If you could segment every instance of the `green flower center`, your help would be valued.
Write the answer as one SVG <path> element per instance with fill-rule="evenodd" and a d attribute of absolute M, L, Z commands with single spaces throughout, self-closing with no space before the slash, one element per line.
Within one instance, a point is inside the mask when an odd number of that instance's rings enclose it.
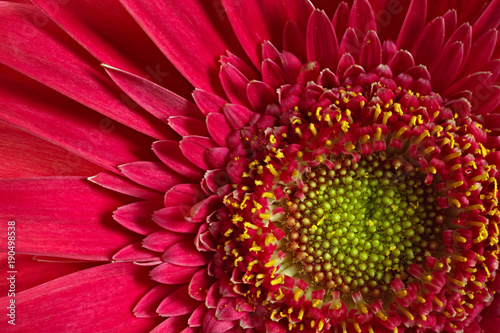
<path fill-rule="evenodd" d="M 301 176 L 304 187 L 288 191 L 292 199 L 287 204 L 288 213 L 283 227 L 288 231 L 289 248 L 294 253 L 296 260 L 302 263 L 303 271 L 309 275 L 312 283 L 325 284 L 327 288 L 339 290 L 346 294 L 359 291 L 366 295 L 378 297 L 387 290 L 390 283 L 396 278 L 407 279 L 406 271 L 413 262 L 420 263 L 438 247 L 438 238 L 442 231 L 439 225 L 444 221 L 437 204 L 437 193 L 435 188 L 424 184 L 426 175 L 402 159 L 395 158 L 389 159 L 384 156 L 365 155 L 356 164 L 347 159 L 334 160 L 332 169 L 323 164 L 315 167 Z"/>

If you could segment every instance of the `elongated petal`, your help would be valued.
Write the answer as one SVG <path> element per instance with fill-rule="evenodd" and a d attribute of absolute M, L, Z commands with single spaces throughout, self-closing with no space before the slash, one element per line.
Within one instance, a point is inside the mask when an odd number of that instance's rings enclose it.
<path fill-rule="evenodd" d="M 279 1 L 269 1 L 265 0 L 247 1 L 240 1 L 222 0 L 222 3 L 234 30 L 241 44 L 254 65 L 259 69 L 260 57 L 260 46 L 264 41 L 268 40 L 280 50 L 282 47 L 282 32 L 287 21 L 297 21 L 299 1 L 295 0 L 285 2 Z"/>
<path fill-rule="evenodd" d="M 167 262 L 158 266 L 152 270 L 150 274 L 152 279 L 158 282 L 166 284 L 184 284 L 190 282 L 193 276 L 201 268 L 194 266 L 175 265 Z"/>
<path fill-rule="evenodd" d="M 136 305 L 133 310 L 134 315 L 140 318 L 158 317 L 159 315 L 156 311 L 158 306 L 168 294 L 170 294 L 176 288 L 173 286 L 163 284 L 159 284 L 147 292 L 140 300 Z"/>
<path fill-rule="evenodd" d="M 38 254 L 42 255 L 77 259 L 105 261 L 111 259 L 112 255 L 120 249 L 136 240 L 136 236 L 122 227 L 111 219 L 111 212 L 117 207 L 127 203 L 125 197 L 99 187 L 80 177 L 49 177 L 45 178 L 0 180 L 0 200 L 2 208 L 0 215 L 4 221 L 19 221 L 17 228 L 16 251 L 20 253 Z M 7 222 L 0 225 L 4 247 L 7 246 Z"/>
<path fill-rule="evenodd" d="M 89 0 L 75 2 L 71 1 L 64 1 L 50 2 L 39 0 L 31 1 L 40 8 L 51 18 L 101 62 L 105 63 L 145 77 L 150 77 L 154 82 L 163 85 L 169 89 L 173 89 L 187 96 L 193 88 L 189 83 L 165 57 L 123 7 L 118 0 L 112 0 L 100 3 Z"/>
<path fill-rule="evenodd" d="M 119 0 L 127 9 L 155 43 L 181 73 L 196 87 L 208 91 L 221 93 L 219 82 L 212 80 L 218 71 L 217 59 L 228 50 L 238 55 L 243 53 L 232 31 L 228 21 L 218 7 L 212 5 L 206 6 L 199 0 L 149 2 L 139 2 L 128 0 Z"/>
<path fill-rule="evenodd" d="M 107 65 L 103 65 L 104 68 L 117 85 L 125 92 L 137 103 L 153 115 L 164 122 L 171 116 L 185 116 L 198 118 L 202 119 L 202 115 L 196 105 L 182 97 L 158 85 L 151 81 L 130 73 Z"/>
<path fill-rule="evenodd" d="M 217 147 L 217 144 L 211 139 L 205 137 L 195 136 L 188 136 L 183 139 L 180 143 L 180 148 L 185 157 L 189 160 L 195 165 L 199 167 L 204 170 L 209 170 L 210 166 L 207 164 L 206 153 L 207 149 Z"/>
<path fill-rule="evenodd" d="M 199 266 L 206 265 L 210 259 L 209 255 L 198 251 L 194 245 L 192 240 L 188 240 L 183 242 L 175 244 L 167 249 L 163 255 L 164 260 L 172 264 L 178 265 L 189 266 Z"/>
<path fill-rule="evenodd" d="M 101 172 L 95 176 L 88 178 L 88 180 L 105 188 L 107 188 L 117 192 L 125 194 L 143 199 L 157 199 L 161 197 L 161 193 L 156 191 L 140 185 L 124 177 L 110 172 Z"/>
<path fill-rule="evenodd" d="M 191 206 L 205 199 L 207 195 L 199 184 L 180 184 L 173 187 L 165 194 L 165 207 L 180 206 Z"/>
<path fill-rule="evenodd" d="M 192 135 L 205 136 L 209 137 L 209 134 L 205 124 L 204 120 L 199 119 L 185 116 L 173 116 L 168 119 L 168 123 L 171 128 L 182 137 Z"/>
<path fill-rule="evenodd" d="M 132 314 L 131 310 L 141 297 L 150 287 L 147 274 L 148 269 L 129 263 L 113 263 L 92 268 L 68 275 L 20 293 L 16 294 L 16 324 L 15 331 L 25 333 L 33 332 L 50 333 L 56 332 L 111 331 L 141 332 L 148 331 L 158 324 L 158 319 L 145 319 L 139 320 Z M 5 297 L 0 300 L 1 307 L 6 307 L 10 298 Z M 47 299 L 57 300 L 57 302 L 47 302 Z M 99 315 L 99 320 L 95 316 L 89 314 Z"/>
<path fill-rule="evenodd" d="M 227 147 L 227 141 L 226 141 L 228 137 L 233 131 L 227 121 L 225 116 L 223 114 L 213 113 L 208 115 L 206 120 L 207 124 L 208 130 L 211 136 L 215 141 L 219 145 L 223 147 Z"/>
<path fill-rule="evenodd" d="M 141 242 L 137 242 L 127 246 L 123 248 L 114 255 L 113 258 L 114 261 L 123 262 L 147 262 L 155 264 L 161 263 L 161 260 L 159 254 L 153 252 L 147 249 L 142 246 Z"/>
<path fill-rule="evenodd" d="M 249 105 L 248 99 L 246 95 L 246 89 L 249 82 L 248 78 L 243 75 L 240 71 L 230 64 L 226 64 L 221 66 L 219 77 L 224 90 L 226 94 L 231 102 L 247 106 Z"/>
<path fill-rule="evenodd" d="M 120 170 L 130 179 L 140 184 L 161 192 L 165 192 L 173 186 L 177 184 L 187 182 L 186 178 L 164 166 L 162 163 L 141 161 L 126 164 L 120 166 Z"/>
<path fill-rule="evenodd" d="M 96 266 L 102 264 L 99 262 L 93 262 L 78 260 L 70 260 L 58 262 L 52 262 L 42 261 L 31 255 L 16 254 L 15 259 L 17 267 L 22 268 L 22 274 L 16 280 L 16 292 L 19 293 L 42 284 L 78 271 Z M 11 270 L 8 265 L 8 253 L 3 251 L 0 255 L 0 269 L 6 272 Z M 5 279 L 0 281 L 0 291 L 7 295 L 10 285 L 10 280 Z"/>
<path fill-rule="evenodd" d="M 43 29 L 37 28 L 32 18 L 42 14 L 33 6 L 9 4 L 2 2 L 0 6 L 0 30 L 10 32 L 7 39 L 7 34 L 2 34 L 3 38 L 0 42 L 0 62 L 38 81 L 102 114 L 141 132 L 157 138 L 168 138 L 162 132 L 165 128 L 159 121 L 138 107 L 132 108 L 122 98 L 122 93 L 104 74 L 99 68 L 99 63 L 64 32 L 48 19 Z M 27 29 L 31 29 L 29 34 L 21 33 Z"/>
<path fill-rule="evenodd" d="M 141 201 L 132 203 L 118 208 L 113 214 L 113 218 L 119 223 L 127 229 L 143 235 L 147 235 L 159 228 L 152 220 L 152 216 L 153 212 L 161 208 L 162 208 L 162 202 L 158 200 L 154 201 Z"/>
<path fill-rule="evenodd" d="M 473 27 L 473 38 L 476 39 L 487 31 L 491 29 L 497 29 L 500 24 L 500 15 L 498 15 L 500 8 L 500 0 L 492 0 L 488 6 L 483 13 L 475 23 Z"/>
<path fill-rule="evenodd" d="M 419 64 L 430 65 L 441 50 L 443 44 L 445 32 L 444 19 L 442 18 L 437 18 L 432 21 L 428 23 L 415 43 L 412 48 L 412 53 L 414 56 L 416 63 Z"/>
<path fill-rule="evenodd" d="M 462 63 L 463 57 L 464 47 L 462 42 L 456 42 L 444 48 L 444 49 L 431 69 L 432 87 L 437 91 L 441 91 L 445 88 L 449 86 L 457 76 L 459 70 Z"/>
<path fill-rule="evenodd" d="M 205 116 L 211 113 L 221 113 L 223 108 L 225 104 L 230 103 L 217 95 L 200 89 L 195 89 L 192 95 L 195 101 L 199 108 Z"/>
<path fill-rule="evenodd" d="M 174 291 L 165 298 L 160 304 L 157 310 L 158 313 L 163 316 L 177 316 L 189 313 L 196 309 L 200 303 L 192 298 L 188 295 L 188 285 L 183 285 Z"/>
<path fill-rule="evenodd" d="M 104 169 L 86 160 L 47 141 L 41 139 L 20 129 L 0 121 L 0 156 L 1 161 L 0 166 L 0 178 L 17 178 L 32 177 L 55 176 L 90 176 L 102 171 Z"/>
<path fill-rule="evenodd" d="M 2 91 L 0 98 L 1 109 L 0 120 L 21 128 L 35 135 L 43 138 L 73 153 L 109 170 L 117 171 L 116 166 L 127 162 L 150 158 L 150 152 L 141 148 L 149 145 L 150 138 L 102 116 L 46 87 L 22 75 L 0 65 L 0 87 Z"/>
<path fill-rule="evenodd" d="M 351 9 L 348 22 L 348 26 L 354 29 L 357 35 L 362 39 L 370 30 L 376 31 L 377 27 L 376 26 L 375 15 L 372 8 L 370 4 L 367 0 L 355 0 Z"/>
<path fill-rule="evenodd" d="M 330 68 L 332 71 L 336 69 L 340 56 L 340 52 L 336 35 L 331 22 L 324 12 L 315 10 L 308 21 L 306 40 L 307 46 L 307 57 L 309 61 L 318 61 L 322 68 Z"/>
<path fill-rule="evenodd" d="M 166 141 L 158 141 L 153 144 L 153 150 L 158 157 L 170 168 L 180 174 L 193 179 L 199 179 L 202 175 L 201 169 L 196 166 L 187 159 L 182 153 L 177 141 L 164 140 Z"/>
<path fill-rule="evenodd" d="M 153 233 L 146 237 L 143 241 L 143 245 L 144 247 L 156 252 L 163 252 L 170 246 L 177 243 L 188 239 L 190 235 L 176 233 L 171 231 L 165 230 L 160 230 Z"/>
<path fill-rule="evenodd" d="M 369 31 L 366 35 L 363 41 L 361 49 L 359 61 L 366 71 L 369 71 L 377 66 L 381 63 L 382 59 L 382 50 L 380 41 L 375 31 Z"/>
<path fill-rule="evenodd" d="M 410 6 L 403 24 L 398 36 L 396 44 L 399 49 L 410 49 L 413 44 L 419 36 L 425 25 L 426 20 L 427 4 L 427 0 L 416 0 L 411 2 Z"/>

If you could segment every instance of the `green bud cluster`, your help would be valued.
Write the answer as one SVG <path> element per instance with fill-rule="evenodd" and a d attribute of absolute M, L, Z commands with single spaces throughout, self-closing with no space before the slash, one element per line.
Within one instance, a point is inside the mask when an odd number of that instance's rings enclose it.
<path fill-rule="evenodd" d="M 438 247 L 438 238 L 442 231 L 437 221 L 441 221 L 443 217 L 437 204 L 435 187 L 424 185 L 425 174 L 415 169 L 412 164 L 404 162 L 399 159 L 391 159 L 381 156 L 365 155 L 356 163 L 347 158 L 335 160 L 331 169 L 322 164 L 302 175 L 303 187 L 287 190 L 290 200 L 287 204 L 287 216 L 283 226 L 288 232 L 289 248 L 315 283 L 347 293 L 359 291 L 377 297 L 386 290 L 394 278 L 404 278 L 407 270 L 413 262 L 421 262 Z"/>

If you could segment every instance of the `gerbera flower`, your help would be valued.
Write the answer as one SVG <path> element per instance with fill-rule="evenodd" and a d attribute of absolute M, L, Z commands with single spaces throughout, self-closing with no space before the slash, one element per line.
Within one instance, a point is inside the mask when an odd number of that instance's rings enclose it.
<path fill-rule="evenodd" d="M 500 21 L 500 1 L 351 1 L 183 1 L 147 2 L 37 1 L 0 2 L 2 37 L 0 45 L 0 118 L 5 138 L 1 185 L 2 247 L 7 250 L 2 308 L 11 316 L 1 324 L 20 332 L 385 332 L 492 332 L 499 323 L 498 236 L 499 93 L 500 47 L 497 38 Z"/>

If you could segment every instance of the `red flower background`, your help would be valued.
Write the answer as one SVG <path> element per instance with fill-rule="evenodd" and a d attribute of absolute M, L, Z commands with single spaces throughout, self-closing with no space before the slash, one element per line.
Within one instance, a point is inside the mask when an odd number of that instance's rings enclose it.
<path fill-rule="evenodd" d="M 0 149 L 1 250 L 7 250 L 7 221 L 16 221 L 16 326 L 9 325 L 5 317 L 0 325 L 13 332 L 494 332 L 499 323 L 498 270 L 498 164 L 500 41 L 500 1 L 165 1 L 152 3 L 124 0 L 99 3 L 88 0 L 0 1 Z M 395 223 L 386 225 L 359 214 L 365 208 L 351 197 L 366 198 L 379 185 L 388 208 L 379 213 Z M 336 239 L 332 232 L 341 229 L 333 217 L 341 211 L 330 211 L 330 201 L 339 204 L 352 226 Z M 12 298 L 6 296 L 11 284 L 2 278 L 1 305 L 4 312 Z M 349 239 L 347 260 L 343 250 L 340 246 L 334 251 L 333 240 Z M 395 174 L 399 188 L 393 192 L 388 179 Z M 2 254 L 1 272 L 8 272 L 7 254 Z M 416 194 L 416 206 L 401 203 Z M 379 228 L 377 236 L 366 236 L 371 227 Z M 326 257 L 341 248 L 342 256 Z M 417 221 L 402 215 L 416 214 Z M 382 266 L 374 258 L 384 257 Z"/>

